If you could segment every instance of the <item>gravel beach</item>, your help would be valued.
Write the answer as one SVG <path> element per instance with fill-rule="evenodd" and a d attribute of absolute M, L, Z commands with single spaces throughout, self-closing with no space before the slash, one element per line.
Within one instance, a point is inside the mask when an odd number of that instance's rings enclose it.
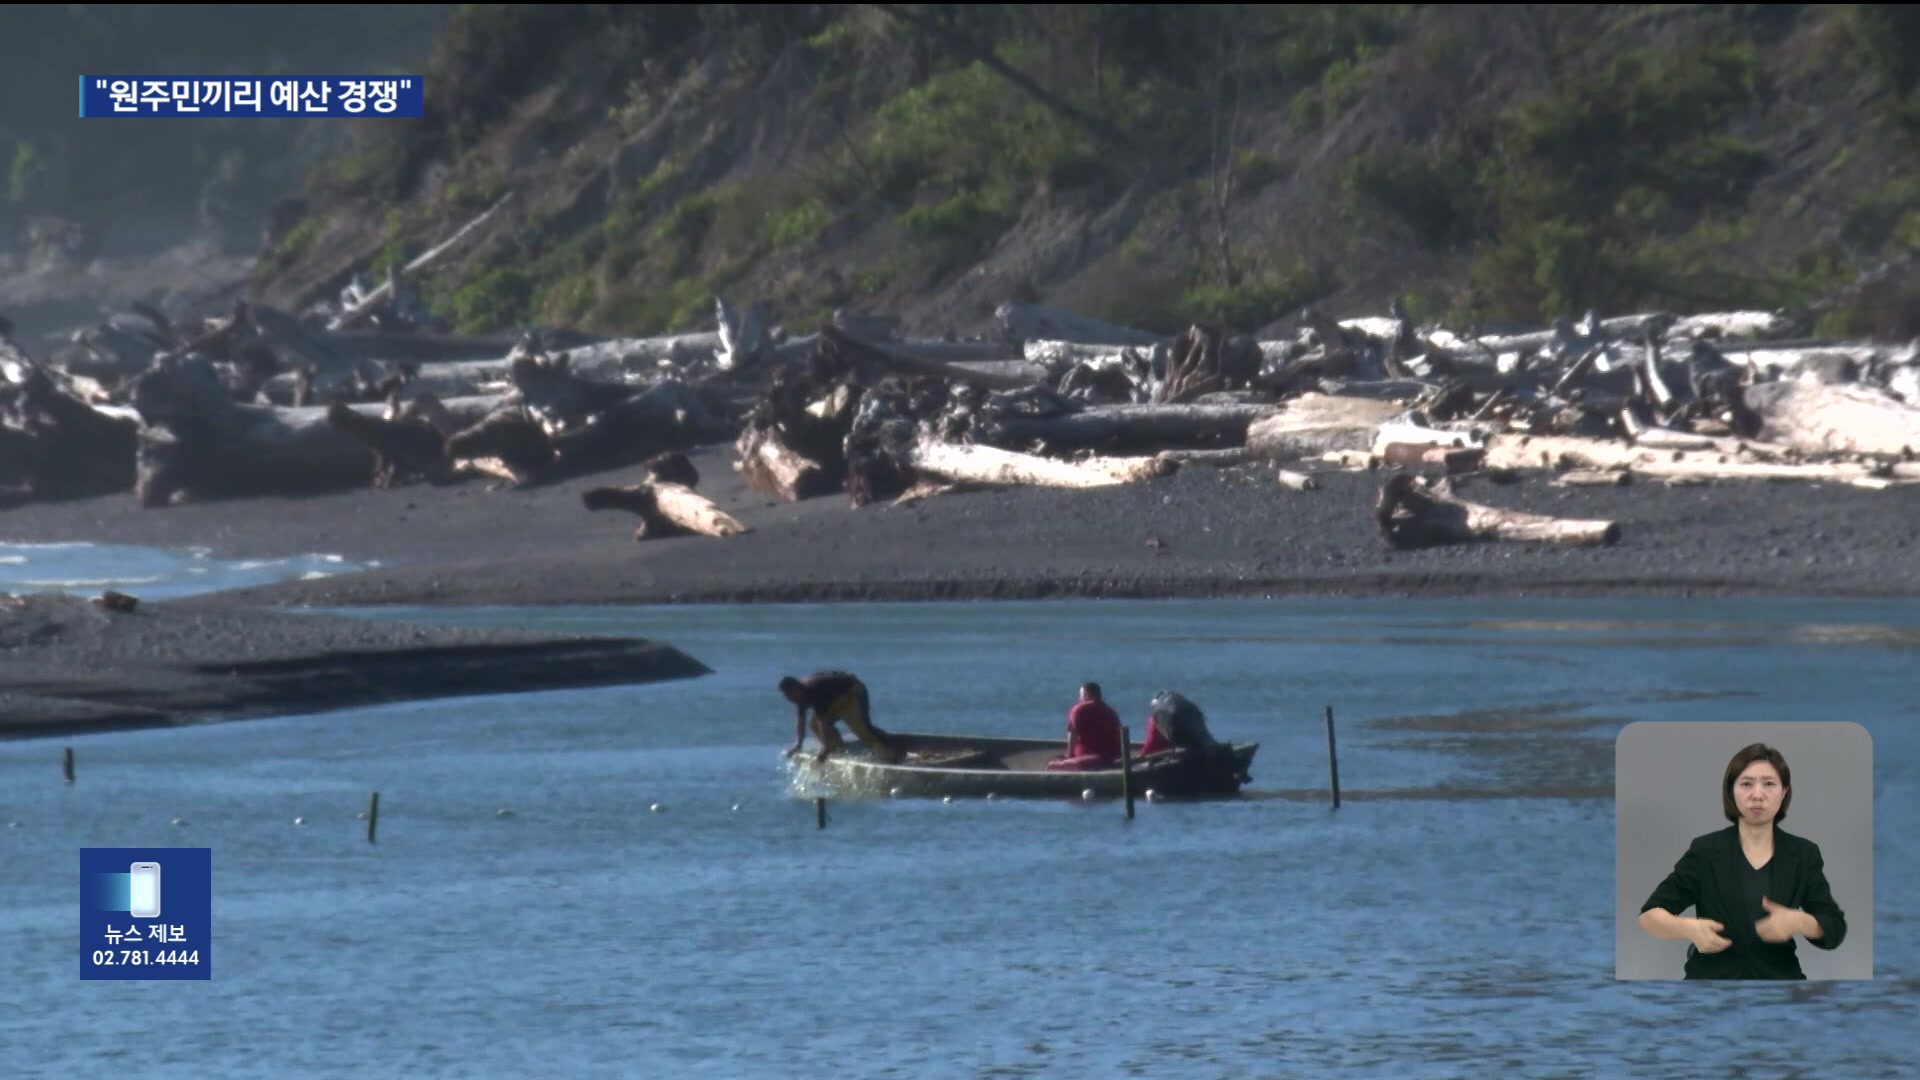
<path fill-rule="evenodd" d="M 740 537 L 632 540 L 633 516 L 584 510 L 581 491 L 642 480 L 639 468 L 528 490 L 490 490 L 489 481 L 295 499 L 247 500 L 142 510 L 129 495 L 0 511 L 0 542 L 90 541 L 170 547 L 205 546 L 221 557 L 265 558 L 325 552 L 383 564 L 374 570 L 196 597 L 181 606 L 558 605 L 1106 597 L 1699 594 L 1920 596 L 1920 489 L 1867 490 L 1840 484 L 1751 481 L 1682 486 L 1644 480 L 1624 487 L 1556 488 L 1537 474 L 1511 485 L 1474 481 L 1460 492 L 1473 501 L 1565 517 L 1617 520 L 1622 539 L 1609 548 L 1487 542 L 1414 551 L 1389 551 L 1372 521 L 1379 477 L 1365 473 L 1323 473 L 1319 490 L 1295 492 L 1278 485 L 1271 466 L 1187 466 L 1169 478 L 1084 492 L 1035 488 L 948 494 L 910 505 L 851 509 L 843 495 L 784 505 L 748 490 L 733 471 L 730 445 L 695 452 L 701 491 L 754 530 Z"/>

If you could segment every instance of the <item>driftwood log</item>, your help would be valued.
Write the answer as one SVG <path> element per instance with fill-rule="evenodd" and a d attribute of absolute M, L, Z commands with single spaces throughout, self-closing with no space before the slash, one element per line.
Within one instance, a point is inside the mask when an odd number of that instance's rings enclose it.
<path fill-rule="evenodd" d="M 1327 452 L 1343 450 L 1364 451 L 1373 446 L 1379 427 L 1406 412 L 1404 401 L 1378 400 L 1310 393 L 1277 405 L 1247 427 L 1245 444 L 1261 458 L 1283 460 L 1316 457 Z"/>
<path fill-rule="evenodd" d="M 779 429 L 772 426 L 750 426 L 743 430 L 736 444 L 738 459 L 735 466 L 751 490 L 788 502 L 797 502 L 830 494 L 840 489 L 843 478 L 843 468 L 837 470 L 832 462 L 821 462 L 807 457 L 792 447 Z"/>
<path fill-rule="evenodd" d="M 984 446 L 949 443 L 923 434 L 913 440 L 904 462 L 916 473 L 953 482 L 985 486 L 1042 486 L 1082 489 L 1132 483 L 1171 475 L 1179 470 L 1178 462 L 1159 457 L 1092 457 L 1078 461 L 1064 461 Z"/>
<path fill-rule="evenodd" d="M 1014 343 L 1035 339 L 1066 341 L 1089 345 L 1134 346 L 1152 346 L 1165 340 L 1159 335 L 1102 321 L 1063 310 L 1034 304 L 1007 302 L 996 309 L 995 317 L 1003 337 Z"/>
<path fill-rule="evenodd" d="M 551 467 L 555 477 L 573 476 L 636 464 L 665 451 L 684 448 L 732 433 L 710 414 L 700 396 L 678 379 L 668 378 L 643 386 L 590 379 L 574 372 L 565 356 L 519 355 L 510 364 L 510 377 L 529 415 L 544 426 L 554 455 Z"/>
<path fill-rule="evenodd" d="M 837 365 L 866 374 L 874 381 L 882 374 L 941 379 L 955 383 L 968 383 L 992 389 L 1022 389 L 1033 385 L 1041 370 L 1021 362 L 996 371 L 993 364 L 970 368 L 916 354 L 916 347 L 902 343 L 874 343 L 859 339 L 828 323 L 820 332 L 820 347 L 830 353 Z M 987 345 L 977 359 L 1011 352 L 1003 347 Z"/>
<path fill-rule="evenodd" d="M 1095 449 L 1121 453 L 1134 450 L 1154 452 L 1164 449 L 1239 446 L 1246 442 L 1251 424 L 1273 413 L 1273 406 L 1260 404 L 1188 405 L 1128 405 L 1092 406 L 1081 411 L 1048 417 L 1005 412 L 982 416 L 973 427 L 976 441 L 1005 448 L 1041 442 L 1051 450 Z"/>
<path fill-rule="evenodd" d="M 1485 450 L 1478 447 L 1453 447 L 1423 444 L 1391 442 L 1376 446 L 1375 454 L 1383 464 L 1395 466 L 1437 466 L 1449 475 L 1477 471 L 1484 464 Z"/>
<path fill-rule="evenodd" d="M 62 390 L 44 370 L 36 366 L 26 369 L 24 381 L 17 388 L 13 409 L 15 422 L 0 427 L 0 471 L 13 475 L 34 498 L 60 498 L 123 492 L 134 484 L 138 424 L 135 419 L 86 404 Z"/>
<path fill-rule="evenodd" d="M 1871 387 L 1794 381 L 1764 384 L 1745 388 L 1744 399 L 1762 420 L 1758 437 L 1812 453 L 1850 452 L 1895 455 L 1910 454 L 1920 450 L 1920 409 Z"/>
<path fill-rule="evenodd" d="M 679 380 L 666 379 L 552 436 L 560 476 L 574 476 L 641 463 L 665 451 L 680 450 L 730 435 L 732 430 L 720 424 L 706 410 L 699 396 Z"/>
<path fill-rule="evenodd" d="M 781 369 L 762 398 L 749 414 L 736 440 L 736 467 L 751 490 L 783 501 L 796 502 L 841 491 L 847 475 L 845 444 L 865 391 L 829 353 L 821 353 L 804 369 Z"/>
<path fill-rule="evenodd" d="M 1858 479 L 1876 477 L 1903 479 L 1920 478 L 1920 462 L 1800 462 L 1780 459 L 1791 454 L 1791 449 L 1730 439 L 1715 440 L 1714 450 L 1664 450 L 1638 447 L 1624 443 L 1571 437 L 1494 435 L 1488 442 L 1486 469 L 1531 470 L 1629 470 L 1648 477 L 1696 481 L 1750 479 L 1852 482 Z"/>
<path fill-rule="evenodd" d="M 646 539 L 690 534 L 721 538 L 749 532 L 748 527 L 719 509 L 716 504 L 684 485 L 652 479 L 640 484 L 621 487 L 598 487 L 583 492 L 582 501 L 588 511 L 623 510 L 640 516 L 641 522 L 632 535 L 636 542 Z"/>
<path fill-rule="evenodd" d="M 471 220 L 440 243 L 412 260 L 401 270 L 400 274 L 411 274 L 424 270 L 452 250 L 498 212 L 514 196 L 511 190 L 475 218 Z M 329 329 L 337 330 L 349 328 L 362 321 L 393 299 L 396 276 L 389 275 L 388 281 L 371 292 L 357 304 L 340 313 L 332 322 Z"/>
<path fill-rule="evenodd" d="M 445 482 L 451 475 L 445 451 L 445 438 L 430 420 L 414 416 L 389 418 L 363 415 L 344 403 L 337 402 L 327 409 L 327 420 L 336 429 L 366 446 L 373 457 L 372 487 L 383 490 L 414 479 L 436 484 Z"/>
<path fill-rule="evenodd" d="M 1187 403 L 1204 394 L 1246 386 L 1258 375 L 1262 359 L 1258 346 L 1249 339 L 1229 339 L 1219 328 L 1194 325 L 1177 337 L 1169 347 L 1164 379 L 1157 388 L 1154 401 L 1163 404 Z"/>
<path fill-rule="evenodd" d="M 373 456 L 367 445 L 333 427 L 323 409 L 280 409 L 232 403 L 207 364 L 185 361 L 157 366 L 135 381 L 134 405 L 144 424 L 137 441 L 135 490 L 142 506 L 157 507 L 185 498 L 210 499 L 264 495 L 297 495 L 346 490 L 365 484 L 373 469 Z"/>
<path fill-rule="evenodd" d="M 513 487 L 529 486 L 552 479 L 557 459 L 553 444 L 542 424 L 517 405 L 495 411 L 478 422 L 445 439 L 445 454 L 452 465 L 499 477 Z"/>
<path fill-rule="evenodd" d="M 1430 488 L 1422 486 L 1416 476 L 1402 473 L 1388 478 L 1381 486 L 1375 515 L 1382 537 L 1394 548 L 1409 549 L 1446 544 L 1485 541 L 1539 542 L 1585 546 L 1616 544 L 1621 533 L 1615 521 L 1571 520 L 1480 505 L 1457 498 L 1444 480 Z"/>

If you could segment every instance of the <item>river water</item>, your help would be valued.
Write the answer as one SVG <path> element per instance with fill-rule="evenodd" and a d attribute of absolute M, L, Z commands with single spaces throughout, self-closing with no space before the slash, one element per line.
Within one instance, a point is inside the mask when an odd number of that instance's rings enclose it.
<path fill-rule="evenodd" d="M 378 613 L 646 636 L 668 640 L 714 667 L 713 676 L 652 686 L 452 700 L 164 731 L 0 743 L 0 1073 L 9 1076 L 896 1077 L 1757 1076 L 1911 1076 L 1920 988 L 1920 750 L 1914 682 L 1920 604 L 1807 601 L 1394 602 L 1087 602 Z M 1627 721 L 1857 719 L 1875 739 L 1874 981 L 1712 987 L 1614 981 L 1613 737 Z M 1194 696 L 1222 737 L 1261 742 L 1250 797 L 1232 803 L 1142 804 L 1131 824 L 1113 803 L 873 801 L 836 804 L 826 830 L 791 791 L 779 750 L 791 737 L 791 714 L 772 689 L 779 676 L 838 665 L 870 680 L 878 723 L 896 729 L 1054 735 L 1078 681 L 1097 678 L 1139 737 L 1148 697 L 1164 685 Z M 82 983 L 77 976 L 76 848 L 151 844 L 214 849 L 213 981 L 205 983 Z M 1345 805 L 1326 804 L 1326 704 L 1336 710 Z M 355 816 L 381 792 L 378 844 Z M 59 749 L 75 747 L 79 782 L 60 782 Z"/>

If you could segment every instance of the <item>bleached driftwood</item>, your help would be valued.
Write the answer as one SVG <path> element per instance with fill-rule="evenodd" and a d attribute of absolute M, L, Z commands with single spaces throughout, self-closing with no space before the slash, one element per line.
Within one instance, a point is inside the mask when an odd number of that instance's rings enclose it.
<path fill-rule="evenodd" d="M 1460 448 L 1485 446 L 1488 434 L 1483 428 L 1471 427 L 1458 430 L 1434 428 L 1416 419 L 1397 417 L 1383 423 L 1378 427 L 1375 439 L 1375 447 L 1394 444 Z"/>
<path fill-rule="evenodd" d="M 1838 344 L 1797 347 L 1770 344 L 1741 348 L 1731 344 L 1719 346 L 1719 350 L 1731 361 L 1752 369 L 1760 379 L 1774 379 L 1811 375 L 1824 381 L 1843 381 L 1865 370 L 1888 355 L 1889 350 L 1873 345 Z"/>
<path fill-rule="evenodd" d="M 498 477 L 515 487 L 539 482 L 553 475 L 558 459 L 557 451 L 544 426 L 524 408 L 515 405 L 500 408 L 446 438 L 446 456 L 455 467 Z"/>
<path fill-rule="evenodd" d="M 1307 393 L 1271 408 L 1268 414 L 1253 421 L 1246 429 L 1245 444 L 1261 458 L 1284 460 L 1320 454 L 1332 450 L 1367 450 L 1373 443 L 1380 426 L 1405 413 L 1404 402 Z"/>
<path fill-rule="evenodd" d="M 409 275 L 426 269 L 456 247 L 495 214 L 513 198 L 513 192 L 509 191 L 486 210 L 456 231 L 445 240 L 407 263 L 400 274 Z M 361 322 L 393 297 L 395 279 L 391 274 L 387 281 L 330 321 L 329 330 L 347 329 Z"/>
<path fill-rule="evenodd" d="M 642 520 L 632 536 L 636 541 L 669 535 L 690 534 L 721 538 L 745 534 L 750 529 L 688 486 L 656 479 L 623 487 L 598 487 L 582 492 L 583 505 L 590 511 L 617 509 L 637 514 Z"/>
<path fill-rule="evenodd" d="M 1695 334 L 1714 333 L 1729 339 L 1750 338 L 1775 338 L 1795 332 L 1795 322 L 1783 313 L 1758 311 L 1719 312 L 1678 317 L 1667 330 L 1668 338 L 1687 337 Z"/>
<path fill-rule="evenodd" d="M 829 494 L 838 489 L 842 478 L 832 464 L 811 459 L 787 444 L 779 430 L 773 427 L 749 427 L 743 430 L 736 443 L 737 459 L 734 466 L 751 490 L 788 502 L 796 502 Z"/>
<path fill-rule="evenodd" d="M 770 317 L 768 305 L 763 301 L 756 301 L 744 311 L 737 310 L 723 298 L 715 297 L 716 318 L 720 343 L 713 355 L 717 366 L 725 372 L 746 367 L 759 360 L 769 345 Z"/>
<path fill-rule="evenodd" d="M 1371 471 L 1379 468 L 1381 463 L 1379 458 L 1367 450 L 1337 449 L 1323 452 L 1315 459 L 1342 471 Z"/>
<path fill-rule="evenodd" d="M 21 383 L 7 388 L 16 395 L 12 405 L 15 423 L 0 424 L 0 473 L 23 484 L 34 496 L 55 497 L 125 492 L 134 482 L 134 462 L 138 417 L 131 410 L 90 404 L 61 387 L 48 371 L 36 365 L 26 365 Z"/>
<path fill-rule="evenodd" d="M 1387 542 L 1396 548 L 1415 548 L 1441 544 L 1481 541 L 1543 542 L 1579 546 L 1611 545 L 1619 540 L 1620 528 L 1614 521 L 1566 519 L 1482 505 L 1457 498 L 1446 481 L 1426 488 L 1412 474 L 1396 474 L 1383 482 L 1376 508 L 1376 523 Z"/>
<path fill-rule="evenodd" d="M 374 464 L 370 448 L 329 424 L 322 409 L 284 410 L 237 404 L 228 399 L 207 364 L 153 369 L 137 379 L 134 404 L 146 426 L 139 432 L 135 487 L 141 506 L 163 506 L 183 495 L 198 499 L 270 495 L 292 495 L 351 489 L 365 483 Z"/>
<path fill-rule="evenodd" d="M 1867 464 L 1855 462 L 1799 463 L 1765 460 L 1770 449 L 1719 439 L 1720 449 L 1699 451 L 1646 449 L 1619 442 L 1567 437 L 1494 435 L 1487 448 L 1486 469 L 1551 470 L 1630 470 L 1640 475 L 1670 479 L 1748 479 L 1844 481 L 1873 476 L 1896 478 L 1920 477 L 1920 463 Z"/>
<path fill-rule="evenodd" d="M 925 434 L 916 437 L 904 461 L 917 473 L 954 482 L 994 486 L 1041 486 L 1083 489 L 1138 482 L 1173 474 L 1180 467 L 1174 461 L 1153 457 L 1094 457 L 1074 462 L 1019 453 L 986 446 L 949 443 Z"/>
<path fill-rule="evenodd" d="M 878 344 L 857 338 L 830 324 L 822 328 L 820 336 L 823 343 L 845 362 L 896 374 L 943 379 L 954 382 L 965 382 L 992 389 L 1024 389 L 1034 384 L 1034 379 L 1022 374 L 1007 374 L 962 368 L 942 361 L 925 359 L 912 355 L 895 342 Z"/>
<path fill-rule="evenodd" d="M 1554 486 L 1625 486 L 1631 483 L 1632 475 L 1630 469 L 1612 470 L 1578 469 L 1558 474 L 1551 482 Z"/>
<path fill-rule="evenodd" d="M 1008 302 L 996 309 L 995 317 L 1003 336 L 1012 343 L 1037 339 L 1074 342 L 1085 345 L 1151 346 L 1166 339 L 1149 332 L 1125 327 L 1043 305 Z"/>
<path fill-rule="evenodd" d="M 1469 472 L 1480 468 L 1484 461 L 1484 450 L 1479 447 L 1455 447 L 1421 443 L 1378 443 L 1374 448 L 1374 455 L 1382 464 L 1398 466 L 1438 466 L 1450 474 Z"/>
<path fill-rule="evenodd" d="M 663 365 L 687 365 L 712 359 L 723 346 L 719 332 L 707 331 L 677 335 L 643 338 L 627 338 L 564 348 L 576 370 L 601 372 L 650 370 Z"/>
<path fill-rule="evenodd" d="M 892 501 L 892 505 L 896 507 L 911 506 L 930 498 L 973 489 L 976 485 L 954 483 L 927 479 L 923 479 L 916 482 Z"/>
<path fill-rule="evenodd" d="M 1762 384 L 1745 388 L 1745 401 L 1764 421 L 1759 437 L 1811 453 L 1860 453 L 1898 455 L 1920 451 L 1920 409 L 1869 386 L 1835 385 L 1794 381 Z"/>
<path fill-rule="evenodd" d="M 1110 345 L 1051 340 L 1028 340 L 1022 346 L 1022 355 L 1028 362 L 1050 368 L 1064 368 L 1079 364 L 1090 364 L 1095 366 L 1149 364 L 1157 357 L 1163 361 L 1168 348 L 1167 342 L 1157 342 L 1147 345 Z"/>

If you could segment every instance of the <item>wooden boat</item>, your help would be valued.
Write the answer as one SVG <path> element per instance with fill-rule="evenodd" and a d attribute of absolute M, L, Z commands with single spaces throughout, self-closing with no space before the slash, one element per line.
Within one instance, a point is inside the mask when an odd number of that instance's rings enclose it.
<path fill-rule="evenodd" d="M 824 786 L 837 797 L 858 797 L 1081 798 L 1088 789 L 1101 799 L 1123 796 L 1121 768 L 1093 771 L 1048 771 L 1047 762 L 1066 753 L 1064 741 L 890 732 L 887 737 L 904 752 L 899 764 L 876 761 L 856 742 L 820 763 L 811 750 L 796 756 L 795 780 L 802 786 Z M 1133 794 L 1142 799 L 1150 789 L 1156 798 L 1218 797 L 1238 794 L 1260 744 L 1230 744 L 1233 768 L 1212 767 L 1180 750 L 1140 758 L 1138 742 L 1131 747 Z"/>

